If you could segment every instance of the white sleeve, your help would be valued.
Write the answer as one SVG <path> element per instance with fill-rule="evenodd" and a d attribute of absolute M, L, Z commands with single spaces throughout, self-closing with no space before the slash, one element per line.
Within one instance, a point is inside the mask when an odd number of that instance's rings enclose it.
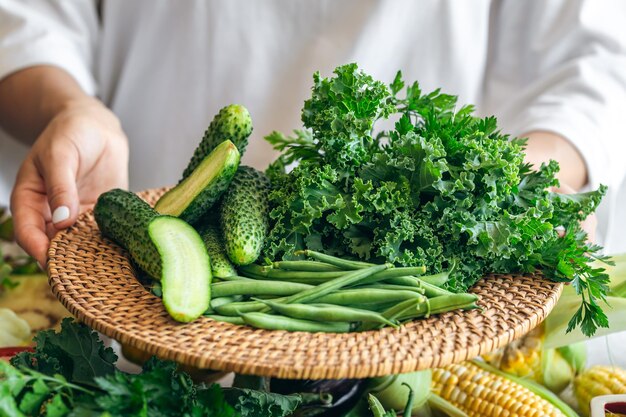
<path fill-rule="evenodd" d="M 588 167 L 590 186 L 595 187 L 601 182 L 617 189 L 626 173 L 623 157 L 626 153 L 626 48 L 626 0 L 560 0 L 540 1 L 496 0 L 493 5 L 490 27 L 490 51 L 486 69 L 484 105 L 482 112 L 496 114 L 504 131 L 517 136 L 533 130 L 544 130 L 559 134 L 571 141 L 580 151 Z"/>
<path fill-rule="evenodd" d="M 52 65 L 62 68 L 75 78 L 86 93 L 92 95 L 96 94 L 96 84 L 93 74 L 95 52 L 99 28 L 96 6 L 93 0 L 0 0 L 0 79 L 18 70 L 35 65 Z"/>

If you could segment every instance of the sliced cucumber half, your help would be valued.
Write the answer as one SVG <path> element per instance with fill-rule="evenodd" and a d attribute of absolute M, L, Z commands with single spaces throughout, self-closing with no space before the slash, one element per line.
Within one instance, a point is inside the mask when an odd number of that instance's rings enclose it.
<path fill-rule="evenodd" d="M 210 298 L 210 286 L 212 278 L 210 260 L 202 240 L 196 231 L 187 223 L 179 219 L 168 216 L 160 216 L 151 221 L 148 227 L 150 237 L 160 255 L 162 268 L 161 275 L 161 282 L 164 306 L 172 318 L 180 322 L 191 322 L 200 316 L 209 308 Z"/>
<path fill-rule="evenodd" d="M 198 166 L 193 172 L 175 187 L 164 194 L 155 205 L 155 210 L 160 213 L 179 217 L 191 224 L 195 223 L 221 196 L 230 184 L 239 165 L 240 153 L 232 142 L 227 140 L 218 145 Z"/>

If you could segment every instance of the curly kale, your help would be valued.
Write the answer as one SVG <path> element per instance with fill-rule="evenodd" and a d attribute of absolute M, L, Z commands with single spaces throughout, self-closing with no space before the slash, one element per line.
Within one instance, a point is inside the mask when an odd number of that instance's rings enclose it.
<path fill-rule="evenodd" d="M 336 68 L 333 77 L 325 78 L 315 73 L 311 98 L 305 102 L 301 117 L 306 129 L 289 136 L 275 132 L 266 138 L 283 155 L 267 169 L 274 186 L 271 196 L 271 229 L 264 253 L 271 258 L 292 258 L 294 251 L 307 248 L 342 256 L 364 259 L 384 259 L 405 266 L 425 264 L 431 272 L 440 272 L 453 264 L 457 265 L 449 285 L 452 290 L 464 291 L 487 273 L 531 272 L 540 269 L 552 280 L 572 283 L 583 299 L 580 310 L 570 323 L 570 327 L 580 325 L 585 334 L 592 335 L 598 326 L 605 327 L 609 324 L 598 303 L 604 299 L 608 279 L 604 271 L 590 267 L 590 261 L 599 258 L 600 247 L 589 245 L 578 223 L 595 210 L 606 191 L 604 185 L 595 191 L 572 195 L 557 194 L 549 190 L 557 185 L 558 164 L 553 161 L 534 170 L 524 162 L 525 140 L 511 138 L 499 131 L 495 117 L 475 118 L 472 106 L 457 107 L 457 97 L 435 91 L 424 95 L 417 83 L 405 85 L 400 72 L 388 87 L 350 64 Z M 375 122 L 382 119 L 395 119 L 395 128 L 386 131 L 375 132 Z"/>

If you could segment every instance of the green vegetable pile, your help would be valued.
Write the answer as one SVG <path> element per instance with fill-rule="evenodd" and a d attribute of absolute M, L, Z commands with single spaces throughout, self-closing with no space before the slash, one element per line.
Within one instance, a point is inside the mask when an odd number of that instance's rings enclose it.
<path fill-rule="evenodd" d="M 439 92 L 423 93 L 417 82 L 406 85 L 400 71 L 390 85 L 379 82 L 352 64 L 337 67 L 330 79 L 315 74 L 311 98 L 305 101 L 301 116 L 305 128 L 290 136 L 275 132 L 266 138 L 282 155 L 263 173 L 238 164 L 253 128 L 250 114 L 242 105 L 225 106 L 211 122 L 178 185 L 162 196 L 153 209 L 126 191 L 114 190 L 102 195 L 94 211 L 102 233 L 127 248 L 137 263 L 162 284 L 163 302 L 174 319 L 185 322 L 198 318 L 210 303 L 214 319 L 273 328 L 264 313 L 272 311 L 300 320 L 291 308 L 248 299 L 252 296 L 290 296 L 278 302 L 299 305 L 297 291 L 325 292 L 301 285 L 335 286 L 321 297 L 305 297 L 309 304 L 353 284 L 339 285 L 310 281 L 316 276 L 330 278 L 332 271 L 274 268 L 272 262 L 303 261 L 304 250 L 380 266 L 423 267 L 431 274 L 450 272 L 442 290 L 461 294 L 488 273 L 542 273 L 553 281 L 570 283 L 583 301 L 568 325 L 568 331 L 579 326 L 585 335 L 593 335 L 598 327 L 608 327 L 608 319 L 598 303 L 605 300 L 608 278 L 603 268 L 591 265 L 592 260 L 606 261 L 599 246 L 588 243 L 580 224 L 599 204 L 607 188 L 568 196 L 549 191 L 558 185 L 558 165 L 554 160 L 536 170 L 524 161 L 524 141 L 499 132 L 495 117 L 475 118 L 472 106 L 458 106 L 456 97 Z M 237 273 L 256 280 L 279 277 L 279 282 L 210 282 L 215 278 L 234 281 Z M 241 296 L 246 297 L 247 318 L 221 312 L 241 306 Z M 304 323 L 299 327 L 289 320 L 281 328 L 321 329 L 318 324 Z M 396 124 L 390 130 L 376 129 L 382 119 Z M 349 331 L 346 323 L 326 327 L 327 331 Z M 341 284 L 344 271 L 333 276 Z M 278 270 L 262 274 L 257 268 Z M 309 282 L 293 282 L 305 276 Z M 405 273 L 411 279 L 420 273 Z M 384 314 L 385 307 L 373 311 Z M 394 284 L 382 279 L 381 285 Z"/>
<path fill-rule="evenodd" d="M 128 374 L 114 368 L 117 357 L 111 348 L 105 348 L 95 332 L 85 326 L 65 319 L 60 334 L 50 330 L 41 332 L 35 337 L 36 347 L 34 352 L 23 352 L 13 358 L 10 363 L 0 361 L 0 415 L 8 417 L 38 416 L 57 417 L 157 417 L 178 416 L 191 417 L 208 416 L 215 417 L 256 416 L 283 417 L 289 415 L 307 401 L 311 403 L 320 401 L 318 396 L 294 394 L 286 395 L 241 388 L 222 388 L 218 385 L 195 384 L 187 374 L 177 371 L 176 363 L 163 361 L 153 358 L 146 362 L 140 374 Z"/>
<path fill-rule="evenodd" d="M 215 320 L 273 330 L 320 332 L 333 332 L 337 333 L 378 329 L 387 326 L 394 327 L 411 320 L 458 309 L 475 309 L 478 298 L 475 294 L 453 293 L 443 288 L 450 273 L 421 276 L 425 271 L 424 267 L 393 267 L 389 264 L 378 265 L 365 262 L 346 260 L 306 249 L 302 254 L 315 260 L 281 261 L 266 265 L 253 264 L 238 267 L 243 276 L 226 277 L 211 285 L 212 300 L 207 315 Z"/>
<path fill-rule="evenodd" d="M 588 243 L 579 222 L 595 210 L 606 190 L 604 186 L 595 191 L 572 195 L 561 195 L 548 190 L 557 185 L 558 164 L 553 161 L 535 170 L 524 161 L 524 140 L 510 138 L 498 130 L 495 117 L 476 118 L 472 106 L 458 106 L 456 97 L 436 91 L 424 94 L 417 83 L 405 85 L 400 72 L 389 86 L 377 81 L 351 64 L 336 68 L 333 77 L 325 78 L 315 73 L 311 98 L 304 103 L 302 118 L 305 129 L 290 136 L 275 132 L 266 138 L 282 155 L 267 169 L 274 188 L 270 195 L 271 227 L 265 246 L 265 256 L 274 259 L 294 259 L 298 250 L 310 249 L 342 257 L 382 260 L 405 266 L 426 265 L 429 271 L 438 272 L 459 265 L 448 284 L 453 291 L 464 291 L 488 273 L 532 272 L 540 270 L 551 280 L 571 283 L 582 299 L 581 306 L 569 323 L 570 330 L 579 325 L 586 335 L 592 335 L 598 327 L 608 327 L 608 321 L 598 303 L 605 298 L 608 278 L 603 269 L 590 266 L 592 259 L 602 259 L 599 247 Z M 394 129 L 376 131 L 375 123 L 386 118 L 396 122 Z"/>

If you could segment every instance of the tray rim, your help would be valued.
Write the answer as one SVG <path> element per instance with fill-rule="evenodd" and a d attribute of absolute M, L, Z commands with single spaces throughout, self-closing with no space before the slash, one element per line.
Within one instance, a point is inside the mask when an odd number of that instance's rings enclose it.
<path fill-rule="evenodd" d="M 330 368 L 323 364 L 315 366 L 297 367 L 283 365 L 246 362 L 195 354 L 176 347 L 171 347 L 166 350 L 147 339 L 131 332 L 117 328 L 109 323 L 98 319 L 71 296 L 60 281 L 57 263 L 62 261 L 57 258 L 57 248 L 63 237 L 73 232 L 79 226 L 75 225 L 59 233 L 52 240 L 49 251 L 48 280 L 54 294 L 75 317 L 97 331 L 116 340 L 121 343 L 160 357 L 198 368 L 274 377 L 297 379 L 329 379 L 374 377 L 438 367 L 476 357 L 501 347 L 522 336 L 541 323 L 556 304 L 561 294 L 563 284 L 544 280 L 551 285 L 553 294 L 548 297 L 545 304 L 535 310 L 535 314 L 526 318 L 493 339 L 484 339 L 479 343 L 439 355 L 434 352 L 429 356 L 422 356 L 399 363 L 379 362 L 374 368 L 370 367 L 362 371 L 347 362 L 344 366 Z M 79 216 L 79 220 L 88 222 L 93 210 L 89 210 Z M 218 326 L 226 329 L 240 326 L 219 322 Z M 160 299 L 150 293 L 156 302 L 161 303 Z M 508 276 L 490 275 L 495 278 Z M 148 190 L 143 193 L 156 191 Z M 273 332 L 265 330 L 261 332 Z"/>

